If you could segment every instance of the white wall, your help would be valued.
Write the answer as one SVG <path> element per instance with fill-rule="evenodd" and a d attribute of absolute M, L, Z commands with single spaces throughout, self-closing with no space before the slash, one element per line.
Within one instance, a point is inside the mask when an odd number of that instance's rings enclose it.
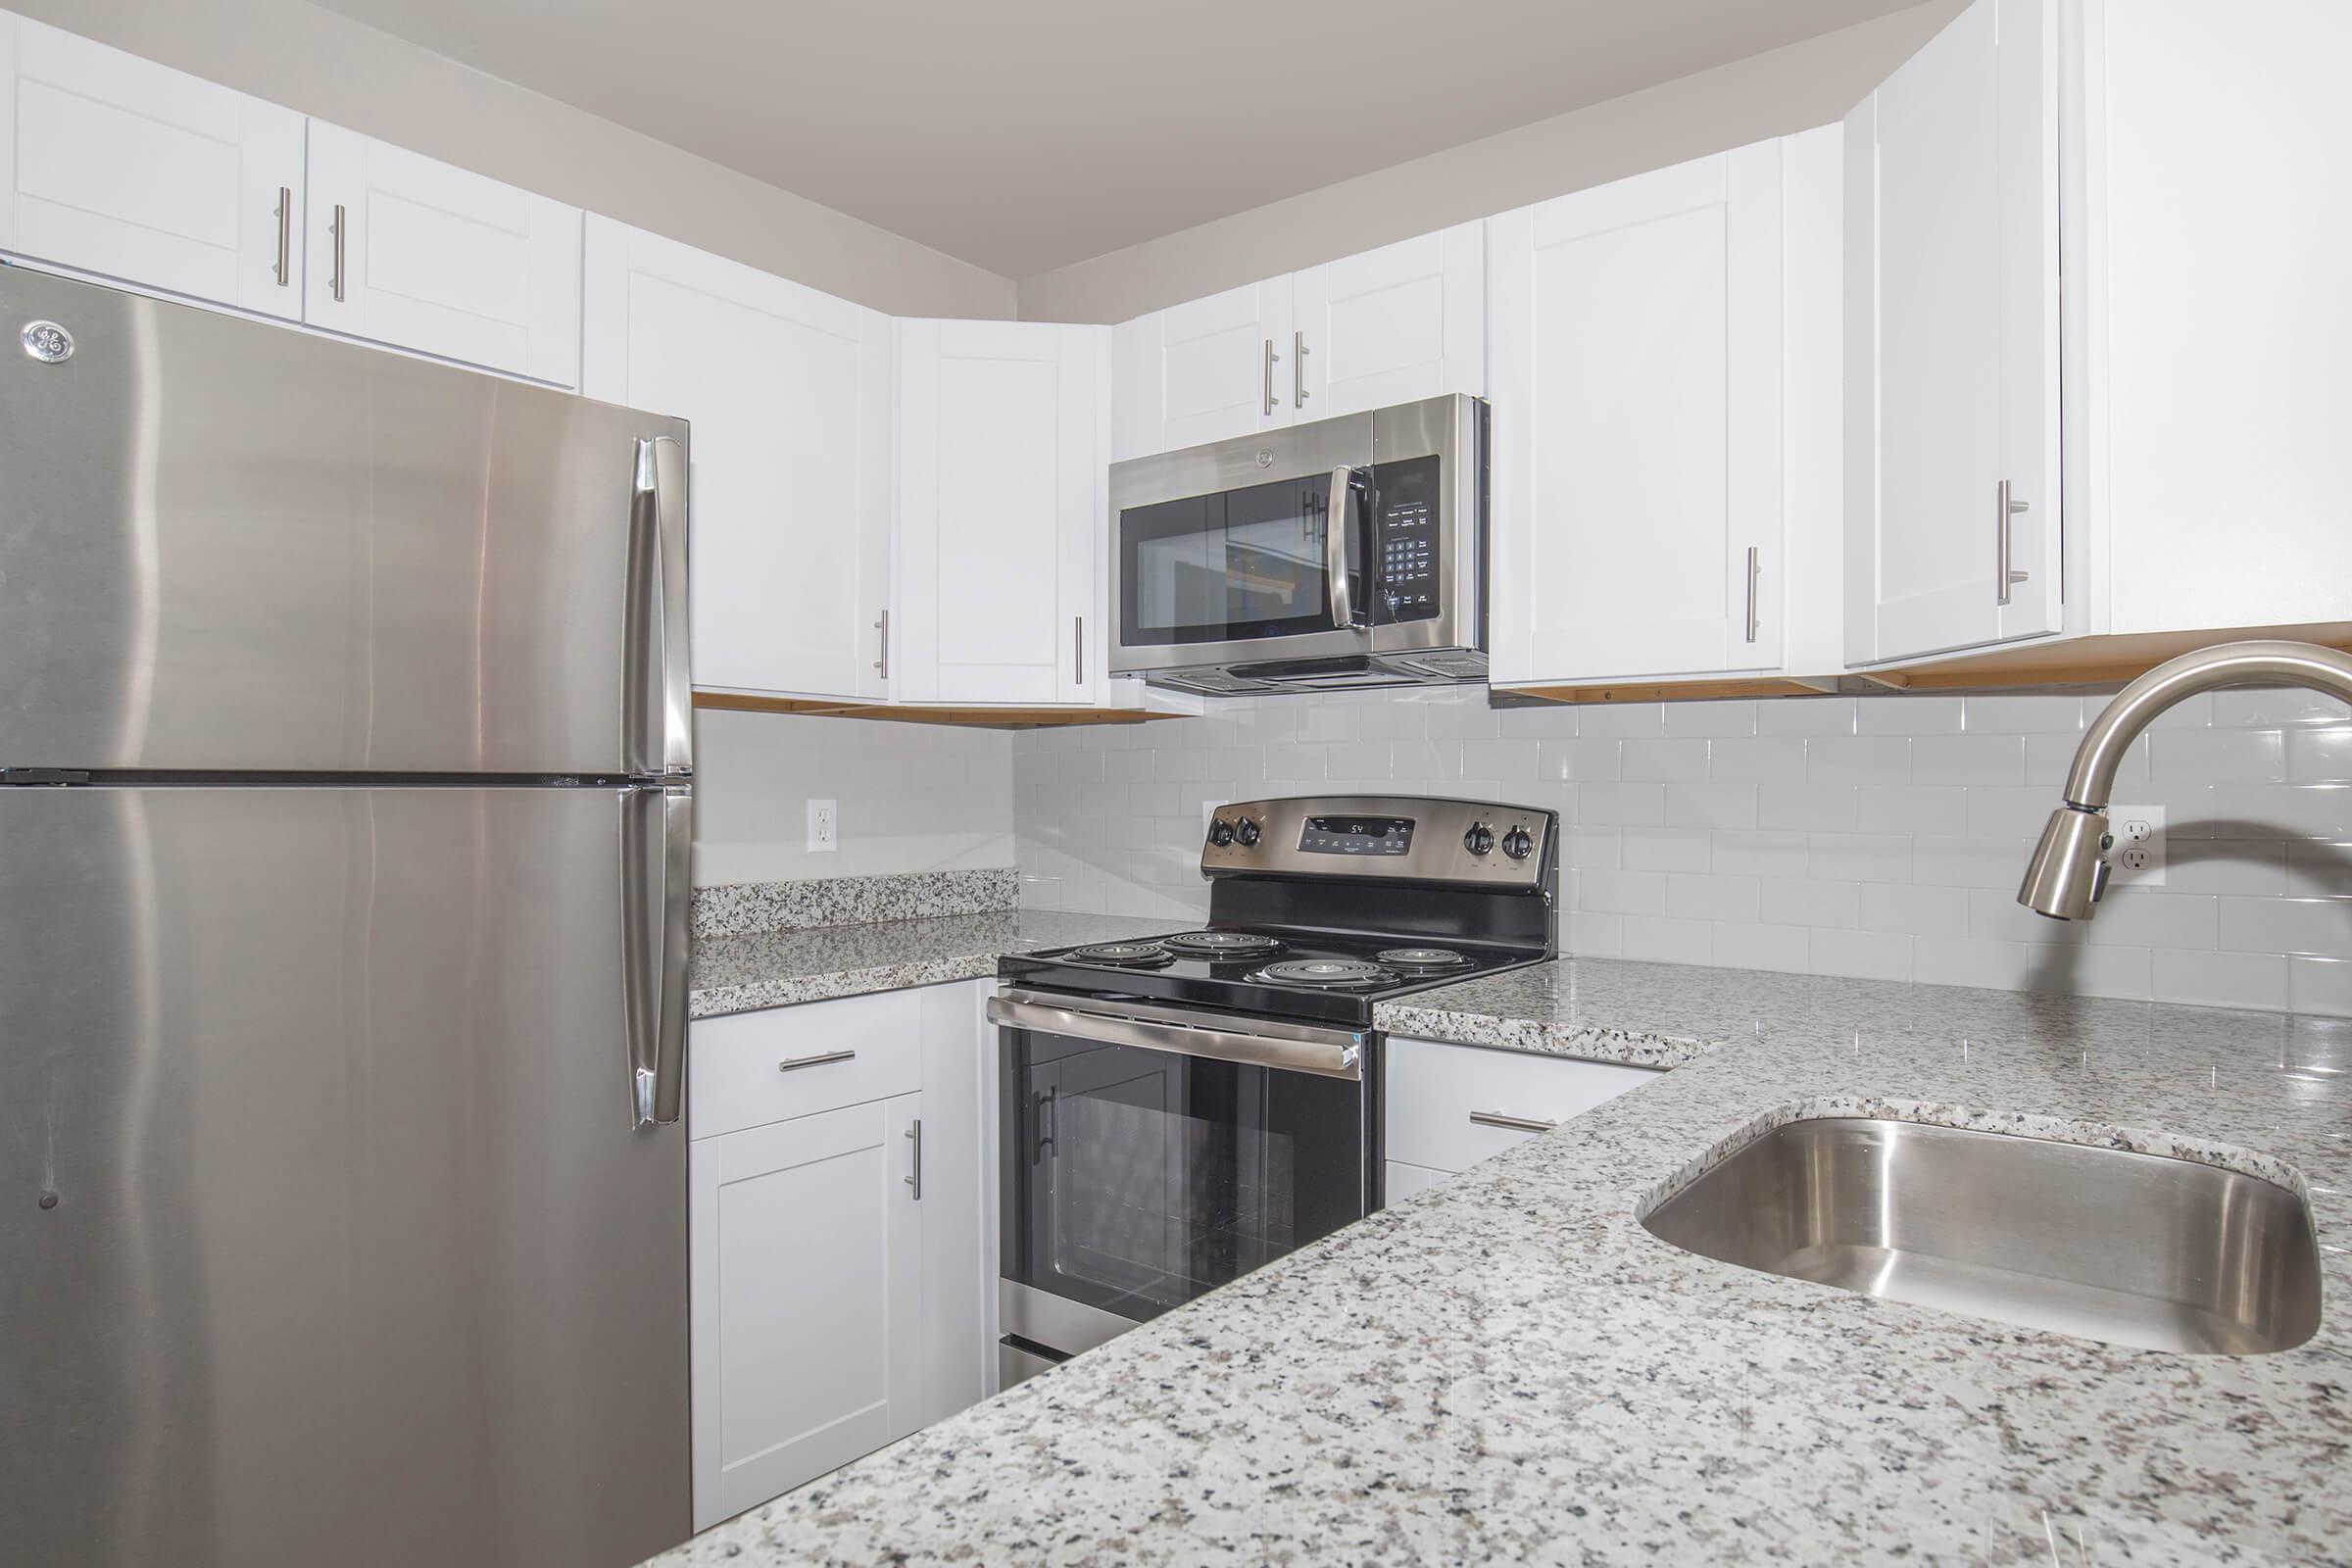
<path fill-rule="evenodd" d="M 1222 702 L 1206 716 L 1123 728 L 1023 733 L 1013 748 L 1018 856 L 1025 904 L 1190 919 L 1206 909 L 1198 864 L 1203 803 L 1312 793 L 1421 793 L 1554 808 L 1567 823 L 1562 948 L 1578 954 L 2352 1015 L 2352 720 L 2345 706 L 2300 692 L 2223 691 L 2178 707 L 2132 749 L 2117 781 L 2117 804 L 2164 806 L 2172 844 L 2166 887 L 2116 886 L 2092 923 L 2050 922 L 2015 905 L 2016 886 L 2085 721 L 2103 699 L 2054 695 L 1835 698 L 1491 710 L 1479 688 Z"/>
<path fill-rule="evenodd" d="M 1837 121 L 1963 8 L 1966 0 L 1930 0 L 1913 8 L 1044 273 L 1019 283 L 1020 315 L 1029 319 L 1117 322 L 1139 314 L 1706 154 Z"/>
<path fill-rule="evenodd" d="M 1013 316 L 1017 292 L 1009 279 L 362 24 L 305 0 L 6 0 L 12 11 L 388 141 L 895 314 L 993 318 Z M 547 25 L 564 25 L 561 5 L 546 8 Z"/>
<path fill-rule="evenodd" d="M 1013 736 L 1007 731 L 704 710 L 695 716 L 698 761 L 695 885 L 1011 865 L 1013 861 L 1011 760 Z M 812 798 L 831 798 L 839 804 L 839 850 L 814 856 L 806 852 L 806 803 Z"/>

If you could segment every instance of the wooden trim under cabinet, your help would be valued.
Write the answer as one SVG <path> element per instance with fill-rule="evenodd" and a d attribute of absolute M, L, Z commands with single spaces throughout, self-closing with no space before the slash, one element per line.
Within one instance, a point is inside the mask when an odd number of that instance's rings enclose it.
<path fill-rule="evenodd" d="M 697 689 L 693 694 L 696 709 L 784 713 L 973 727 L 1013 728 L 1103 724 L 1133 724 L 1181 715 L 1133 710 L 1063 707 L 1034 707 L 971 708 L 898 706 Z"/>

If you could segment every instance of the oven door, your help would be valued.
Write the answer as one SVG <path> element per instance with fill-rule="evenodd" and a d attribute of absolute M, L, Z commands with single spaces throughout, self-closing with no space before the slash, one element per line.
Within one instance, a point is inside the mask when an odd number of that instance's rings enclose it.
<path fill-rule="evenodd" d="M 1366 1034 L 1127 1003 L 1112 1004 L 1014 990 L 990 1000 L 989 1016 L 1001 1025 L 1001 1327 L 1013 1357 L 1000 1357 L 1009 1379 L 1086 1349 L 1363 1216 L 1373 1201 L 1371 1069 Z"/>

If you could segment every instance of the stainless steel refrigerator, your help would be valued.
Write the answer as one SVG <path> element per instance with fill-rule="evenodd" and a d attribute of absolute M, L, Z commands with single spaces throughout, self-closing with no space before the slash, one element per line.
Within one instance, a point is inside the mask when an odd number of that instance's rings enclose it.
<path fill-rule="evenodd" d="M 676 420 L 0 265 L 0 1560 L 30 1565 L 627 1565 L 690 1534 L 685 1146 L 680 1110 L 692 767 L 686 630 L 686 427 Z"/>

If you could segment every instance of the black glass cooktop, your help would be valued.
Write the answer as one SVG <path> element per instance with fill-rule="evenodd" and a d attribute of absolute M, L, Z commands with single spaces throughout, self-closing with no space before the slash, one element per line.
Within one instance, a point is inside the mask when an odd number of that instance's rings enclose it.
<path fill-rule="evenodd" d="M 1395 935 L 1291 931 L 1274 926 L 1187 931 L 1006 956 L 1000 960 L 999 976 L 1027 986 L 1105 998 L 1131 998 L 1361 1026 L 1368 1024 L 1375 1001 L 1538 961 L 1542 952 L 1498 945 L 1400 939 Z"/>

